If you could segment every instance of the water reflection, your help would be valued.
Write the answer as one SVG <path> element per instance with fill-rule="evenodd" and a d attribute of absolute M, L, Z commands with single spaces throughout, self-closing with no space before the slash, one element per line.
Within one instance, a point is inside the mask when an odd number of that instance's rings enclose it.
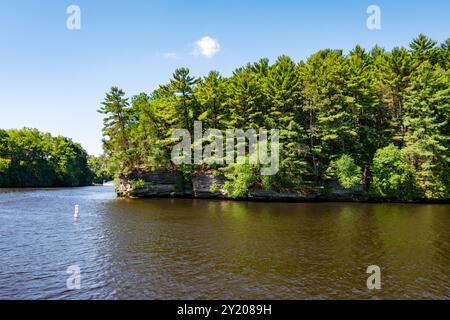
<path fill-rule="evenodd" d="M 449 205 L 358 204 L 346 203 L 277 203 L 168 199 L 138 200 L 116 199 L 112 190 L 85 188 L 72 190 L 46 191 L 0 194 L 0 248 L 4 267 L 0 271 L 0 298 L 18 298 L 213 299 L 299 299 L 322 298 L 449 298 Z M 80 265 L 83 277 L 81 291 L 65 290 L 66 268 L 74 264 Z M 382 290 L 375 292 L 366 289 L 366 267 L 375 264 L 382 268 Z M 80 203 L 81 215 L 77 224 L 73 223 L 73 203 Z M 36 205 L 30 210 L 30 196 Z"/>

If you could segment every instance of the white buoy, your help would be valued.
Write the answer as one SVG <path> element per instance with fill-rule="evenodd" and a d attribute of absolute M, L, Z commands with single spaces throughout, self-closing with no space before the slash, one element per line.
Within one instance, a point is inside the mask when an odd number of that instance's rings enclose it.
<path fill-rule="evenodd" d="M 79 217 L 79 205 L 77 205 L 79 204 L 75 205 L 74 215 L 74 219 L 77 220 Z"/>

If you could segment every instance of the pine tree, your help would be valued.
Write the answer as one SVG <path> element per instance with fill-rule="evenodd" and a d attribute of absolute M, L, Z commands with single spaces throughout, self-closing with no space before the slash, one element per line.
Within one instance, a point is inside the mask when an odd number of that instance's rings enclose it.
<path fill-rule="evenodd" d="M 439 52 L 439 65 L 445 70 L 446 70 L 450 69 L 450 39 L 449 37 L 446 41 L 441 44 L 441 49 Z"/>
<path fill-rule="evenodd" d="M 450 50 L 450 39 L 449 37 L 446 41 L 441 44 L 441 49 L 444 50 Z"/>
<path fill-rule="evenodd" d="M 217 129 L 223 129 L 223 122 L 226 121 L 227 114 L 223 107 L 225 99 L 224 81 L 219 72 L 215 71 L 211 71 L 206 77 L 204 77 L 195 91 L 195 96 L 200 108 L 198 120 L 202 121 L 204 129 L 212 128 Z"/>
<path fill-rule="evenodd" d="M 436 61 L 437 55 L 436 46 L 437 42 L 429 38 L 423 34 L 419 34 L 419 36 L 414 39 L 410 44 L 410 48 L 414 58 L 418 59 L 420 63 L 425 61 L 429 61 L 434 64 Z"/>
<path fill-rule="evenodd" d="M 227 124 L 227 128 L 239 128 L 245 130 L 251 128 L 264 128 L 263 113 L 265 106 L 261 83 L 262 79 L 255 74 L 247 70 L 241 69 L 237 69 L 228 83 L 225 106 L 230 114 L 229 122 Z"/>
<path fill-rule="evenodd" d="M 345 92 L 345 82 L 346 72 L 344 58 L 341 50 L 323 50 L 310 57 L 301 72 L 303 83 L 304 111 L 309 113 L 309 128 L 308 132 L 310 143 L 311 156 L 314 170 L 314 174 L 316 181 L 320 178 L 328 162 L 332 159 L 331 155 L 337 155 L 345 153 L 350 149 L 357 134 L 353 125 L 353 115 L 346 101 Z"/>
<path fill-rule="evenodd" d="M 402 146 L 404 145 L 404 138 L 406 131 L 404 120 L 404 96 L 406 88 L 410 85 L 411 75 L 415 68 L 415 64 L 405 48 L 395 48 L 390 52 L 385 54 L 376 60 L 377 82 L 376 84 L 379 97 L 381 103 L 380 108 L 380 113 L 386 113 L 388 117 L 389 121 L 387 128 L 381 133 L 390 137 L 391 140 Z"/>
<path fill-rule="evenodd" d="M 248 63 L 245 69 L 246 70 L 256 74 L 256 75 L 263 78 L 268 76 L 269 68 L 270 70 L 269 59 L 267 58 L 263 58 L 258 61 L 259 62 L 252 63 Z"/>
<path fill-rule="evenodd" d="M 169 158 L 172 145 L 171 134 L 177 128 L 192 129 L 194 120 L 202 120 L 204 129 L 280 129 L 280 171 L 275 177 L 259 177 L 257 166 L 225 167 L 205 165 L 197 169 L 220 169 L 234 177 L 230 183 L 239 195 L 247 193 L 249 188 L 254 186 L 279 189 L 304 188 L 311 182 L 314 187 L 321 187 L 330 179 L 337 180 L 346 187 L 357 185 L 361 177 L 374 196 L 407 199 L 419 198 L 442 199 L 450 197 L 450 38 L 440 45 L 424 35 L 419 35 L 408 48 L 395 48 L 389 51 L 377 46 L 367 52 L 358 45 L 344 57 L 342 50 L 322 50 L 297 64 L 287 56 L 281 56 L 270 66 L 268 58 L 237 68 L 231 77 L 223 77 L 214 70 L 202 79 L 191 77 L 187 68 L 177 69 L 169 83 L 148 95 L 143 93 L 133 97 L 131 109 L 122 91 L 116 88 L 109 92 L 100 111 L 106 115 L 104 130 L 105 150 L 122 164 L 122 169 L 155 169 L 160 167 L 188 171 L 187 167 L 174 167 Z M 0 150 L 1 168 L 16 166 L 21 155 L 10 155 Z M 39 161 L 41 155 L 30 151 Z M 20 139 L 14 139 L 20 151 Z"/>
<path fill-rule="evenodd" d="M 366 53 L 364 49 L 357 45 L 350 53 L 346 60 L 347 72 L 345 89 L 346 103 L 352 115 L 353 127 L 356 133 L 354 143 L 350 145 L 347 151 L 354 158 L 367 170 L 375 152 L 381 145 L 378 140 L 376 126 L 378 101 L 373 83 L 373 73 L 372 60 L 370 55 Z"/>
<path fill-rule="evenodd" d="M 191 133 L 193 130 L 193 125 L 194 119 L 198 117 L 198 112 L 195 99 L 193 93 L 195 86 L 198 84 L 199 80 L 189 75 L 190 71 L 188 68 L 180 68 L 175 70 L 169 84 L 161 87 L 161 91 L 173 98 L 179 128 L 188 129 Z"/>
<path fill-rule="evenodd" d="M 129 155 L 130 147 L 131 147 L 129 139 L 129 128 L 131 116 L 129 106 L 128 98 L 124 98 L 126 92 L 116 87 L 112 87 L 110 91 L 106 95 L 104 102 L 102 102 L 102 107 L 97 111 L 105 116 L 103 123 L 103 143 L 105 151 L 112 157 L 120 159 L 124 166 L 124 170 L 132 167 L 132 160 Z"/>
<path fill-rule="evenodd" d="M 305 160 L 305 146 L 306 132 L 301 126 L 301 105 L 300 96 L 301 92 L 299 74 L 296 64 L 287 56 L 281 56 L 269 69 L 263 85 L 263 89 L 268 108 L 264 114 L 264 122 L 267 128 L 280 129 L 280 147 L 281 153 L 280 157 L 282 170 L 293 184 L 301 184 L 302 176 L 306 174 L 307 168 L 307 163 Z"/>
<path fill-rule="evenodd" d="M 450 76 L 440 68 L 433 70 L 433 66 L 428 62 L 424 62 L 414 75 L 411 85 L 407 90 L 405 101 L 407 112 L 405 119 L 407 127 L 404 152 L 411 167 L 415 187 L 419 190 L 423 197 L 430 198 L 443 198 L 448 191 L 448 186 L 443 179 L 445 171 L 449 169 L 449 145 L 450 137 L 448 133 L 448 117 L 450 110 Z"/>

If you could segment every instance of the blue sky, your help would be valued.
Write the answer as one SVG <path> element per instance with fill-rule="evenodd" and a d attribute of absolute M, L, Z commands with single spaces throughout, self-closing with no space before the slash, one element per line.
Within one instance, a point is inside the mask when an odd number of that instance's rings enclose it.
<path fill-rule="evenodd" d="M 267 1 L 245 0 L 174 1 L 62 0 L 0 0 L 0 128 L 35 127 L 39 130 L 67 136 L 82 144 L 90 154 L 101 154 L 102 117 L 96 112 L 107 90 L 114 85 L 124 89 L 128 95 L 151 91 L 161 84 L 167 82 L 175 68 L 182 66 L 190 68 L 193 75 L 202 76 L 212 69 L 220 71 L 224 75 L 230 75 L 235 68 L 264 57 L 274 61 L 280 54 L 287 54 L 298 61 L 323 48 L 343 48 L 346 52 L 358 44 L 368 48 L 378 44 L 388 49 L 400 45 L 407 46 L 411 39 L 421 32 L 441 42 L 450 36 L 450 0 L 409 1 L 375 0 L 310 1 L 290 0 Z M 381 7 L 382 30 L 370 30 L 366 28 L 367 8 L 371 3 Z M 67 7 L 73 3 L 81 8 L 81 30 L 66 29 Z M 209 52 L 210 58 L 200 54 L 195 42 L 207 36 L 218 41 L 221 50 Z"/>

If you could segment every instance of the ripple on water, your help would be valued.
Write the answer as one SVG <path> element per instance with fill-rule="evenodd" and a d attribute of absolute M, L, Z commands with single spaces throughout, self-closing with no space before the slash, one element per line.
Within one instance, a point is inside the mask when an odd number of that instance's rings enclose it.
<path fill-rule="evenodd" d="M 259 203 L 161 199 L 130 201 L 116 198 L 112 188 L 90 187 L 86 188 L 0 192 L 0 299 L 215 299 L 340 299 L 347 298 L 380 299 L 393 298 L 448 299 L 450 290 L 449 270 L 450 264 L 450 218 L 448 205 L 409 205 L 290 203 Z M 366 288 L 366 268 L 373 264 L 380 265 L 382 272 L 382 291 L 373 292 Z M 67 267 L 76 265 L 81 269 L 81 290 L 67 290 L 66 283 L 68 278 Z M 80 204 L 81 216 L 77 223 L 73 219 L 74 204 Z"/>

